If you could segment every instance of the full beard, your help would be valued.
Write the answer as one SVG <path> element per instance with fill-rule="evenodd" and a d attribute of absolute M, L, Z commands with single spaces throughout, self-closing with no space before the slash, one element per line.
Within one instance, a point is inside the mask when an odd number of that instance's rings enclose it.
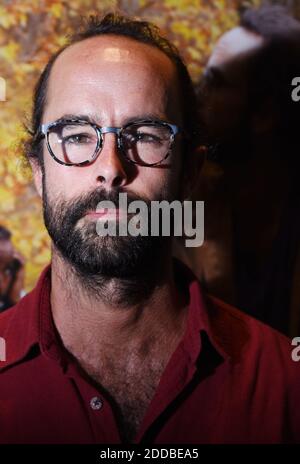
<path fill-rule="evenodd" d="M 83 219 L 87 211 L 95 211 L 99 202 L 106 200 L 113 201 L 117 206 L 120 191 L 108 192 L 104 190 L 96 190 L 72 200 L 48 199 L 46 185 L 44 185 L 43 206 L 45 224 L 52 241 L 55 250 L 71 270 L 76 280 L 89 295 L 113 305 L 124 306 L 136 304 L 142 300 L 147 299 L 155 287 L 159 285 L 164 277 L 163 263 L 165 254 L 171 253 L 171 237 L 133 236 L 99 236 L 96 230 L 96 220 Z M 128 193 L 128 202 L 136 200 L 142 200 L 146 202 L 150 212 L 150 202 L 140 197 L 134 196 Z M 66 284 L 72 280 L 65 275 Z"/>

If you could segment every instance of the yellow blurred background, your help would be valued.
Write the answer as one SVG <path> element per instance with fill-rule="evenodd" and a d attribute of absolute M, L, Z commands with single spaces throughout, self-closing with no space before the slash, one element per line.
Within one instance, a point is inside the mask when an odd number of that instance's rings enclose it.
<path fill-rule="evenodd" d="M 212 47 L 222 33 L 236 24 L 238 20 L 237 10 L 243 2 L 236 0 L 163 0 L 158 1 L 136 0 L 111 1 L 83 0 L 62 1 L 52 0 L 1 0 L 0 11 L 0 77 L 4 78 L 6 83 L 6 101 L 0 101 L 0 222 L 11 230 L 15 246 L 26 258 L 26 291 L 30 290 L 34 285 L 43 267 L 48 263 L 50 258 L 49 239 L 43 224 L 40 201 L 33 187 L 29 171 L 24 164 L 19 143 L 25 133 L 24 126 L 30 115 L 33 88 L 40 72 L 49 58 L 65 41 L 65 37 L 77 24 L 80 16 L 117 10 L 121 12 L 151 21 L 158 25 L 179 49 L 187 64 L 194 80 L 198 79 Z M 259 0 L 247 1 L 250 6 L 260 4 Z"/>

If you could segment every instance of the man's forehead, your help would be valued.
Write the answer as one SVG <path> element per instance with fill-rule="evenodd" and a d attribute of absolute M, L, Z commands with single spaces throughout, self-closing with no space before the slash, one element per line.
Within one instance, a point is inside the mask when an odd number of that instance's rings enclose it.
<path fill-rule="evenodd" d="M 155 69 L 158 75 L 163 72 L 173 75 L 175 71 L 175 67 L 170 58 L 157 48 L 151 45 L 140 42 L 132 38 L 122 36 L 110 35 L 102 35 L 83 40 L 66 48 L 57 59 L 54 65 L 54 69 L 65 65 L 69 66 L 83 63 L 92 65 L 100 62 L 109 66 L 114 64 L 128 66 L 132 66 L 137 65 Z"/>
<path fill-rule="evenodd" d="M 208 62 L 209 67 L 213 66 L 216 67 L 231 61 L 239 57 L 243 57 L 256 51 L 261 48 L 264 43 L 264 38 L 256 33 L 249 31 L 242 27 L 236 27 L 223 35 L 218 41 Z"/>
<path fill-rule="evenodd" d="M 105 35 L 86 39 L 70 46 L 59 55 L 52 68 L 47 91 L 47 104 L 44 114 L 45 120 L 54 120 L 65 114 L 83 114 L 82 109 L 87 113 L 99 112 L 97 121 L 102 124 L 104 118 L 117 121 L 120 126 L 127 117 L 133 117 L 140 113 L 157 113 L 166 117 L 173 118 L 180 113 L 180 94 L 177 68 L 170 58 L 157 48 L 126 37 Z"/>

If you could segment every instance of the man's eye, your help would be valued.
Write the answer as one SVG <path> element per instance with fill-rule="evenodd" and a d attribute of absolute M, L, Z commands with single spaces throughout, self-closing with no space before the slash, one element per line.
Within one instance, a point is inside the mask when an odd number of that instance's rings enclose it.
<path fill-rule="evenodd" d="M 151 133 L 147 132 L 137 132 L 133 137 L 135 143 L 149 143 L 158 144 L 162 142 L 161 138 L 156 134 Z"/>
<path fill-rule="evenodd" d="M 154 134 L 143 132 L 138 132 L 138 140 L 145 143 L 160 143 L 161 141 L 160 137 Z"/>
<path fill-rule="evenodd" d="M 83 134 L 75 134 L 67 136 L 62 137 L 62 143 L 64 144 L 81 145 L 85 144 L 94 143 L 90 134 L 86 134 L 82 133 Z"/>

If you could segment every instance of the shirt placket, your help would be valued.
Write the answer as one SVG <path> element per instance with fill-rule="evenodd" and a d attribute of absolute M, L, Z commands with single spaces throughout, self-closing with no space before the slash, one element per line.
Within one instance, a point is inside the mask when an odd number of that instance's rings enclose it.
<path fill-rule="evenodd" d="M 91 442 L 97 444 L 107 443 L 112 444 L 120 444 L 121 440 L 116 419 L 111 405 L 107 395 L 88 382 L 88 380 L 78 373 L 76 367 L 73 365 L 68 368 L 67 375 L 74 385 L 80 398 L 80 402 L 86 417 L 87 417 L 91 432 Z"/>

